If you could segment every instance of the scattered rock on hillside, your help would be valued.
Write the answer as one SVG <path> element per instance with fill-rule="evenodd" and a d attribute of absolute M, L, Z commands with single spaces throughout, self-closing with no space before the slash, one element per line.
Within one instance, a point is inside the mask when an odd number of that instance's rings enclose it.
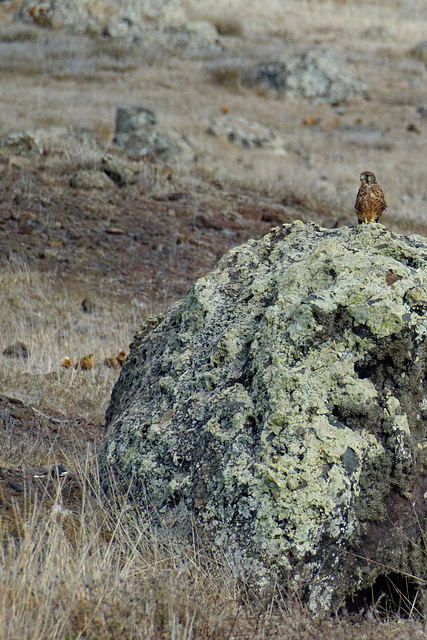
<path fill-rule="evenodd" d="M 112 181 L 104 171 L 93 171 L 79 170 L 73 174 L 70 180 L 70 186 L 77 189 L 103 189 L 112 187 Z"/>
<path fill-rule="evenodd" d="M 128 40 L 136 40 L 140 37 L 144 30 L 144 26 L 131 14 L 117 14 L 112 16 L 102 30 L 102 35 L 113 38 L 124 38 Z"/>
<path fill-rule="evenodd" d="M 1 146 L 7 149 L 14 154 L 19 155 L 39 156 L 42 155 L 44 150 L 38 137 L 34 132 L 23 132 L 21 133 L 14 133 L 1 140 Z"/>
<path fill-rule="evenodd" d="M 107 153 L 101 160 L 100 165 L 100 170 L 107 176 L 109 180 L 113 181 L 117 186 L 122 187 L 133 184 L 135 184 L 137 177 L 137 171 L 133 169 L 130 162 L 124 160 L 111 153 Z"/>
<path fill-rule="evenodd" d="M 57 154 L 61 156 L 67 155 L 70 159 L 75 158 L 77 163 L 82 161 L 86 164 L 95 164 L 102 152 L 93 134 L 85 129 L 72 128 L 65 126 L 53 126 L 44 128 L 36 128 L 35 130 L 12 133 L 0 141 L 0 146 L 12 155 L 27 156 L 36 156 Z"/>
<path fill-rule="evenodd" d="M 58 29 L 67 28 L 75 33 L 87 33 L 93 35 L 101 35 L 114 38 L 136 39 L 143 33 L 146 27 L 146 21 L 168 16 L 168 4 L 176 4 L 166 0 L 145 0 L 136 7 L 121 9 L 118 2 L 95 2 L 89 3 L 84 0 L 48 0 L 36 1 L 30 0 L 25 2 L 15 16 L 16 21 L 30 22 L 39 26 Z"/>
<path fill-rule="evenodd" d="M 362 34 L 363 38 L 371 40 L 375 40 L 390 41 L 394 39 L 391 33 L 387 28 L 382 25 L 373 25 L 364 30 Z"/>
<path fill-rule="evenodd" d="M 158 158 L 170 160 L 176 156 L 181 156 L 185 154 L 191 156 L 191 151 L 188 142 L 176 134 L 160 132 L 156 129 L 157 121 L 154 111 L 143 106 L 137 105 L 123 105 L 116 110 L 115 130 L 113 145 L 117 150 L 121 151 L 134 158 L 140 158 L 150 154 Z"/>
<path fill-rule="evenodd" d="M 14 19 L 26 22 L 32 22 L 42 27 L 61 28 L 85 24 L 88 20 L 90 15 L 87 7 L 87 3 L 82 0 L 62 0 L 59 2 L 55 0 L 48 0 L 39 2 L 29 1 L 25 2 L 17 14 Z"/>
<path fill-rule="evenodd" d="M 95 312 L 97 308 L 97 306 L 95 302 L 92 298 L 88 297 L 87 297 L 82 300 L 81 304 L 81 308 L 84 313 L 86 313 L 91 314 Z"/>
<path fill-rule="evenodd" d="M 368 90 L 366 85 L 357 78 L 351 66 L 336 55 L 330 51 L 314 48 L 302 52 L 295 56 L 283 60 L 266 62 L 258 64 L 247 73 L 243 80 L 246 84 L 272 90 L 290 97 L 301 97 L 314 102 L 322 102 L 333 105 L 342 103 L 354 98 L 368 98 Z"/>
<path fill-rule="evenodd" d="M 209 53 L 221 52 L 222 47 L 218 31 L 212 24 L 206 21 L 194 21 L 177 25 L 171 25 L 163 28 L 163 32 L 168 35 L 170 44 L 176 51 L 182 54 L 187 53 L 201 55 Z"/>
<path fill-rule="evenodd" d="M 427 40 L 424 40 L 419 43 L 412 49 L 411 54 L 414 58 L 422 62 L 427 65 Z"/>
<path fill-rule="evenodd" d="M 146 322 L 137 333 L 115 387 L 106 416 L 108 429 L 100 459 L 101 480 L 108 492 L 112 473 L 123 492 L 149 513 L 161 532 L 163 526 L 191 537 L 199 526 L 244 581 L 263 590 L 288 578 L 313 608 L 331 609 L 392 571 L 427 579 L 427 566 L 422 537 L 426 522 L 427 460 L 427 397 L 424 383 L 427 364 L 427 244 L 424 238 L 398 236 L 377 223 L 331 230 L 297 222 L 275 228 L 259 241 L 252 240 L 226 254 L 211 273 L 197 281 L 184 299 L 171 306 L 164 315 Z"/>
<path fill-rule="evenodd" d="M 286 155 L 286 145 L 284 140 L 276 133 L 273 130 L 258 123 L 249 121 L 243 117 L 234 117 L 227 115 L 223 115 L 210 124 L 207 130 L 208 134 L 242 146 L 243 148 L 260 149 L 269 149 L 280 155 Z"/>
<path fill-rule="evenodd" d="M 14 358 L 21 358 L 26 359 L 29 357 L 30 353 L 29 349 L 25 343 L 19 341 L 5 348 L 2 352 L 4 356 Z"/>

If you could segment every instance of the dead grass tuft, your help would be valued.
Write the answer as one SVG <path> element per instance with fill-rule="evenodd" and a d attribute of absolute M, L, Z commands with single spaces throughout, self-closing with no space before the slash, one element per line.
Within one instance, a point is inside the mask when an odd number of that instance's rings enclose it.
<path fill-rule="evenodd" d="M 125 498 L 113 504 L 104 502 L 97 477 L 96 458 L 92 456 L 87 458 L 75 472 L 72 493 L 41 494 L 19 506 L 15 505 L 13 520 L 0 522 L 1 556 L 3 575 L 0 599 L 0 627 L 3 637 L 38 638 L 80 637 L 121 638 L 199 637 L 210 628 L 215 631 L 207 637 L 227 637 L 238 608 L 229 569 L 200 549 L 179 543 L 171 536 L 166 540 L 160 540 L 139 514 L 130 509 Z"/>

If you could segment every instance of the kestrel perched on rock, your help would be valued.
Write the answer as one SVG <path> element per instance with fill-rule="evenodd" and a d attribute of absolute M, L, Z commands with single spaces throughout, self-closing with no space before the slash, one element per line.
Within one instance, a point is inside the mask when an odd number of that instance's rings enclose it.
<path fill-rule="evenodd" d="M 355 210 L 357 214 L 359 224 L 373 222 L 378 222 L 382 213 L 387 207 L 384 195 L 382 190 L 378 184 L 374 173 L 367 171 L 363 171 L 360 176 L 361 183 L 356 199 L 355 206 Z"/>

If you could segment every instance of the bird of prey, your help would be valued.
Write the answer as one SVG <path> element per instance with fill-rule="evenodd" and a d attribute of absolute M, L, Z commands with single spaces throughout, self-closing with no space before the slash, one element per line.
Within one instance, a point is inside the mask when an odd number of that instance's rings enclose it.
<path fill-rule="evenodd" d="M 378 222 L 382 213 L 387 207 L 384 195 L 382 190 L 378 184 L 374 173 L 367 171 L 363 171 L 360 176 L 361 184 L 356 199 L 355 206 L 355 210 L 357 214 L 359 224 L 373 222 Z"/>

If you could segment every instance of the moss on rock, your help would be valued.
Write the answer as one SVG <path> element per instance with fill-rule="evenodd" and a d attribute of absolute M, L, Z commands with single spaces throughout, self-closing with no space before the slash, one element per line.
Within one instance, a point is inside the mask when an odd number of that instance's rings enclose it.
<path fill-rule="evenodd" d="M 110 468 L 125 489 L 132 483 L 132 497 L 160 523 L 172 522 L 190 534 L 191 517 L 230 558 L 244 579 L 263 588 L 283 574 L 303 585 L 312 608 L 332 608 L 359 589 L 371 584 L 386 567 L 426 575 L 423 556 L 412 551 L 427 513 L 422 487 L 425 480 L 427 403 L 423 386 L 426 367 L 427 307 L 427 242 L 423 238 L 399 236 L 376 224 L 330 230 L 299 222 L 275 228 L 258 242 L 253 240 L 225 255 L 213 271 L 196 282 L 183 300 L 171 306 L 162 317 L 139 329 L 114 391 L 107 414 L 108 429 L 100 459 L 103 484 L 108 490 Z M 391 522 L 387 544 L 377 523 Z"/>

